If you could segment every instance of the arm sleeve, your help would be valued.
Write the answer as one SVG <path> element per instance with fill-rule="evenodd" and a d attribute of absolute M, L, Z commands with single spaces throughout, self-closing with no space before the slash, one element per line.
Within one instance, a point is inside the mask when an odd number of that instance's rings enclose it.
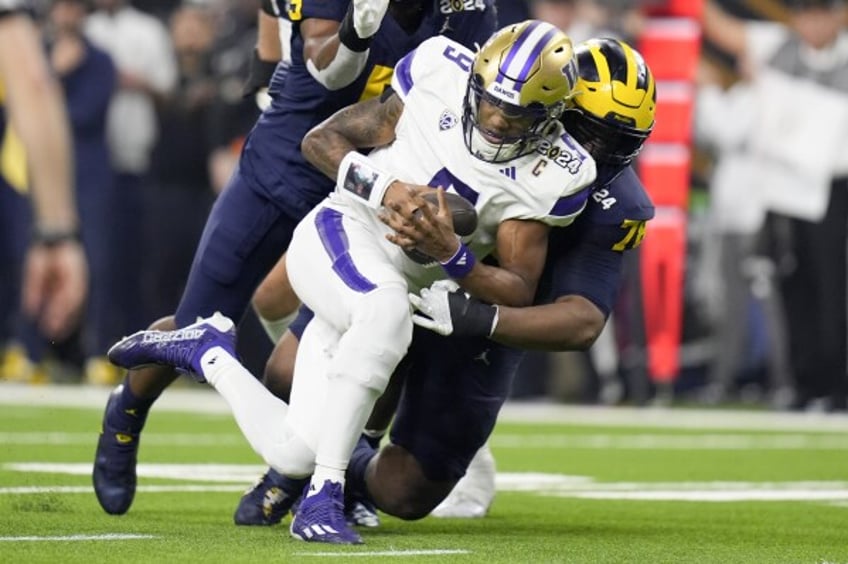
<path fill-rule="evenodd" d="M 544 301 L 551 302 L 560 297 L 571 295 L 579 295 L 589 300 L 608 316 L 615 302 L 621 279 L 623 253 L 589 243 L 577 245 L 570 250 L 556 257 L 552 270 L 551 292 Z"/>

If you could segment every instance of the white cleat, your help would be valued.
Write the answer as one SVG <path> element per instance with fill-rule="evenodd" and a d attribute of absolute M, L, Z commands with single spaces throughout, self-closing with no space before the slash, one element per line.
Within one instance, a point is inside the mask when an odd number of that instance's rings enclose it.
<path fill-rule="evenodd" d="M 487 442 L 474 456 L 465 475 L 456 485 L 449 495 L 431 512 L 432 516 L 440 518 L 482 518 L 487 514 L 495 496 L 495 481 L 496 469 L 495 460 Z"/>

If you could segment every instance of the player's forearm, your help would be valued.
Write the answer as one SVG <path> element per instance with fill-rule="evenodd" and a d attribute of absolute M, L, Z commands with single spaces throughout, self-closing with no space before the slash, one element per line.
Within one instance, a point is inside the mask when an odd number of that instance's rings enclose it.
<path fill-rule="evenodd" d="M 500 306 L 498 310 L 498 320 L 491 338 L 496 341 L 508 345 L 521 348 L 553 351 L 586 350 L 594 343 L 604 326 L 605 318 L 602 312 L 591 302 L 579 296 L 564 296 L 554 303 L 538 306 L 519 308 Z"/>
<path fill-rule="evenodd" d="M 456 280 L 464 289 L 477 298 L 485 302 L 516 307 L 528 306 L 532 303 L 536 288 L 535 281 L 531 282 L 512 272 L 505 269 L 477 263 L 467 276 Z"/>
<path fill-rule="evenodd" d="M 33 205 L 37 227 L 46 232 L 56 233 L 75 230 L 79 226 L 73 197 L 72 178 L 71 143 L 66 111 L 59 87 L 50 72 L 33 24 L 23 17 L 15 17 L 12 25 L 4 24 L 0 32 L 3 42 L 0 47 L 4 59 L 8 59 L 7 41 L 13 44 L 14 62 L 4 61 L 0 65 L 7 93 L 7 102 L 13 126 L 23 143 L 29 159 Z M 15 75 L 12 79 L 8 72 L 11 66 Z"/>

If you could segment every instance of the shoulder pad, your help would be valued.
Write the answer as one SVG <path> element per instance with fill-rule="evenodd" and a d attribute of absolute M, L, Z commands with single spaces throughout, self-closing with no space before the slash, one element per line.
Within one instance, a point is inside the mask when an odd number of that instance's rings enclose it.
<path fill-rule="evenodd" d="M 644 187 L 632 167 L 628 167 L 608 185 L 597 187 L 593 187 L 586 207 L 583 214 L 587 220 L 597 224 L 611 224 L 620 225 L 624 220 L 646 221 L 654 217 L 654 206 Z"/>

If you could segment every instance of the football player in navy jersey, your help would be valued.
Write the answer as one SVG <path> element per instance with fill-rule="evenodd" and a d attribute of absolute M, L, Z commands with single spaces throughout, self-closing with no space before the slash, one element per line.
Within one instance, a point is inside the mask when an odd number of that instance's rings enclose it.
<path fill-rule="evenodd" d="M 370 498 L 383 511 L 408 520 L 425 516 L 452 490 L 494 427 L 496 415 L 508 395 L 514 373 L 524 354 L 519 349 L 580 350 L 588 348 L 598 336 L 613 305 L 620 282 L 623 253 L 639 246 L 654 208 L 641 183 L 630 165 L 652 129 L 655 111 L 655 83 L 642 57 L 622 41 L 606 39 L 588 41 L 576 48 L 579 72 L 572 109 L 561 118 L 567 129 L 595 157 L 601 182 L 596 184 L 587 205 L 572 225 L 551 231 L 545 270 L 541 279 L 534 306 L 520 308 L 486 305 L 439 282 L 412 299 L 422 313 L 414 318 L 417 324 L 433 331 L 416 328 L 409 352 L 396 372 L 391 385 L 404 388 L 390 434 L 391 442 L 379 451 L 361 439 L 348 466 L 347 487 L 361 498 Z M 300 489 L 271 469 L 243 498 L 237 515 L 254 515 L 270 524 L 281 519 Z M 304 310 L 274 351 L 265 384 L 277 389 L 286 389 L 298 339 L 311 316 Z M 409 238 L 427 237 L 430 231 L 426 225 L 414 231 L 399 217 L 392 223 Z M 389 421 L 395 404 L 389 401 L 390 408 L 374 418 Z"/>
<path fill-rule="evenodd" d="M 318 2 L 291 0 L 286 15 L 292 24 L 290 61 L 278 63 L 269 88 L 272 101 L 247 137 L 236 171 L 214 205 L 195 256 L 183 296 L 174 317 L 162 318 L 151 326 L 160 329 L 183 327 L 218 310 L 231 319 L 240 320 L 255 289 L 288 247 L 297 222 L 332 190 L 335 183 L 305 161 L 299 145 L 307 131 L 343 106 L 381 94 L 391 80 L 393 65 L 424 40 L 441 33 L 469 47 L 483 43 L 496 28 L 496 15 L 492 0 L 458 3 L 439 0 L 329 0 Z M 156 366 L 129 371 L 123 383 L 109 396 L 95 456 L 93 479 L 97 499 L 108 514 L 124 514 L 131 506 L 135 492 L 138 443 L 149 409 L 160 394 L 179 375 L 172 367 Z"/>

